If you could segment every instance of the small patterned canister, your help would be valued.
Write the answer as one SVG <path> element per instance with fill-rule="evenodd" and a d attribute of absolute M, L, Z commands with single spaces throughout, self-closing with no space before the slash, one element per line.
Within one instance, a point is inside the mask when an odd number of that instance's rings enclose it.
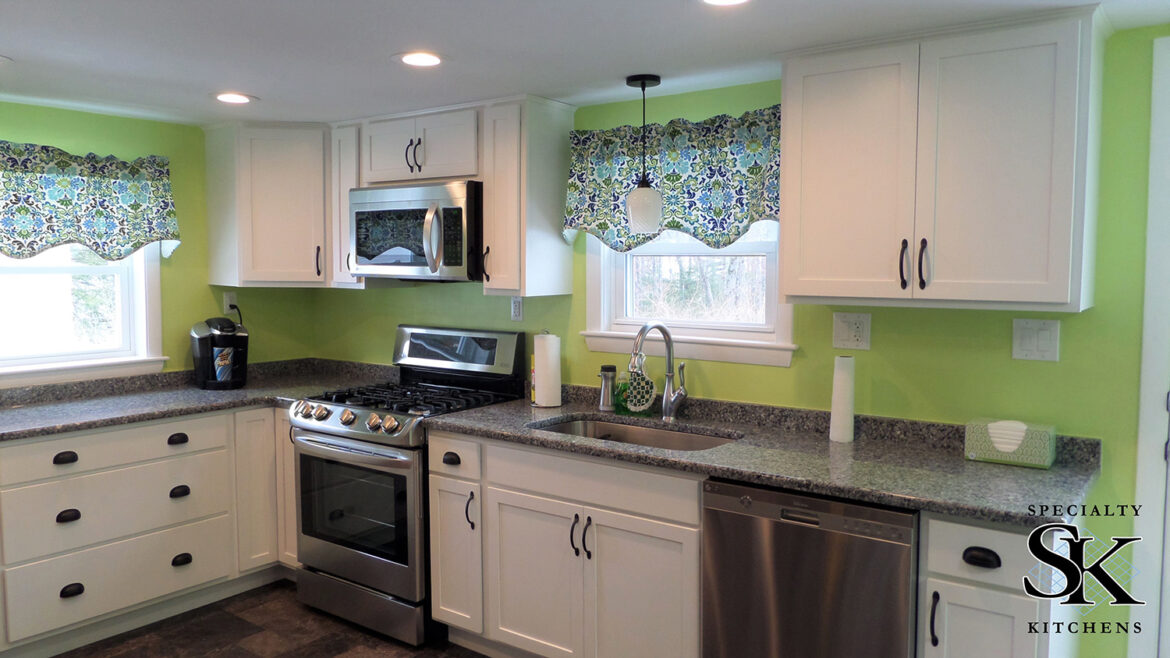
<path fill-rule="evenodd" d="M 965 435 L 965 451 L 966 459 L 1047 469 L 1051 467 L 1055 457 L 1055 431 L 1053 426 L 1033 425 L 1015 421 L 976 419 L 967 423 Z"/>

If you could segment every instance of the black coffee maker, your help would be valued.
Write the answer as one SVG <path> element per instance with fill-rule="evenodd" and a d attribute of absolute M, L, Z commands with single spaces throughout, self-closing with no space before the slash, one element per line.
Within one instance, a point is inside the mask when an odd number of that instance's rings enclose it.
<path fill-rule="evenodd" d="M 245 386 L 246 377 L 248 333 L 244 326 L 224 317 L 217 317 L 208 319 L 193 326 L 190 332 L 196 384 L 203 389 L 214 390 L 236 389 Z"/>

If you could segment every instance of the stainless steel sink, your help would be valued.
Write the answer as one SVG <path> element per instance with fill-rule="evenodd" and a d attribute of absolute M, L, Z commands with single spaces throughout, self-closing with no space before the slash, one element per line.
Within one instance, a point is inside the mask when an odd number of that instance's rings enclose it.
<path fill-rule="evenodd" d="M 591 420 L 576 420 L 533 428 L 547 431 L 671 450 L 688 451 L 705 450 L 733 442 L 735 439 L 654 428 Z"/>

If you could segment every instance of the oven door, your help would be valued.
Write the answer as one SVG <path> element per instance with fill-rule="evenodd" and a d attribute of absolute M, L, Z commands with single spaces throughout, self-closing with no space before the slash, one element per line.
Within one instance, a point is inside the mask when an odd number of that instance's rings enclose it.
<path fill-rule="evenodd" d="M 350 191 L 350 256 L 351 270 L 354 275 L 411 279 L 442 280 L 469 280 L 469 208 L 466 182 L 441 185 L 407 187 L 356 189 Z"/>
<path fill-rule="evenodd" d="M 412 602 L 422 601 L 425 593 L 424 577 L 426 573 L 422 517 L 422 451 L 398 449 L 369 443 L 295 430 L 292 437 L 296 458 L 296 482 L 298 502 L 298 559 L 307 566 Z"/>

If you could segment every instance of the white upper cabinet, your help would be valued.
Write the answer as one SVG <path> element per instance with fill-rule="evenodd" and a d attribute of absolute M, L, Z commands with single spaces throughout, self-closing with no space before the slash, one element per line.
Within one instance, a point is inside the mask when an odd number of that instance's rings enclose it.
<path fill-rule="evenodd" d="M 794 302 L 1079 311 L 1092 305 L 1099 101 L 1099 46 L 1091 12 L 1079 12 L 1046 21 L 937 37 L 875 48 L 803 56 L 785 62 L 783 140 L 783 292 Z"/>
<path fill-rule="evenodd" d="M 359 126 L 352 125 L 333 128 L 331 137 L 330 158 L 330 221 L 327 235 L 330 282 L 331 287 L 348 288 L 364 288 L 364 277 L 356 277 L 350 272 L 349 245 L 349 190 L 358 187 L 359 147 Z"/>
<path fill-rule="evenodd" d="M 365 121 L 362 126 L 361 165 L 361 184 L 366 186 L 378 183 L 423 179 L 476 176 L 478 172 L 478 117 L 475 108 L 403 118 Z"/>
<path fill-rule="evenodd" d="M 573 107 L 549 100 L 530 97 L 522 100 L 492 104 L 484 109 L 483 159 L 484 198 L 483 211 L 485 294 L 524 296 L 572 294 L 572 248 L 562 236 L 569 158 L 569 134 L 572 129 Z"/>
<path fill-rule="evenodd" d="M 325 131 L 322 126 L 274 127 L 252 127 L 241 124 L 229 124 L 206 128 L 207 191 L 210 264 L 210 284 L 240 286 L 320 285 L 325 282 Z"/>

